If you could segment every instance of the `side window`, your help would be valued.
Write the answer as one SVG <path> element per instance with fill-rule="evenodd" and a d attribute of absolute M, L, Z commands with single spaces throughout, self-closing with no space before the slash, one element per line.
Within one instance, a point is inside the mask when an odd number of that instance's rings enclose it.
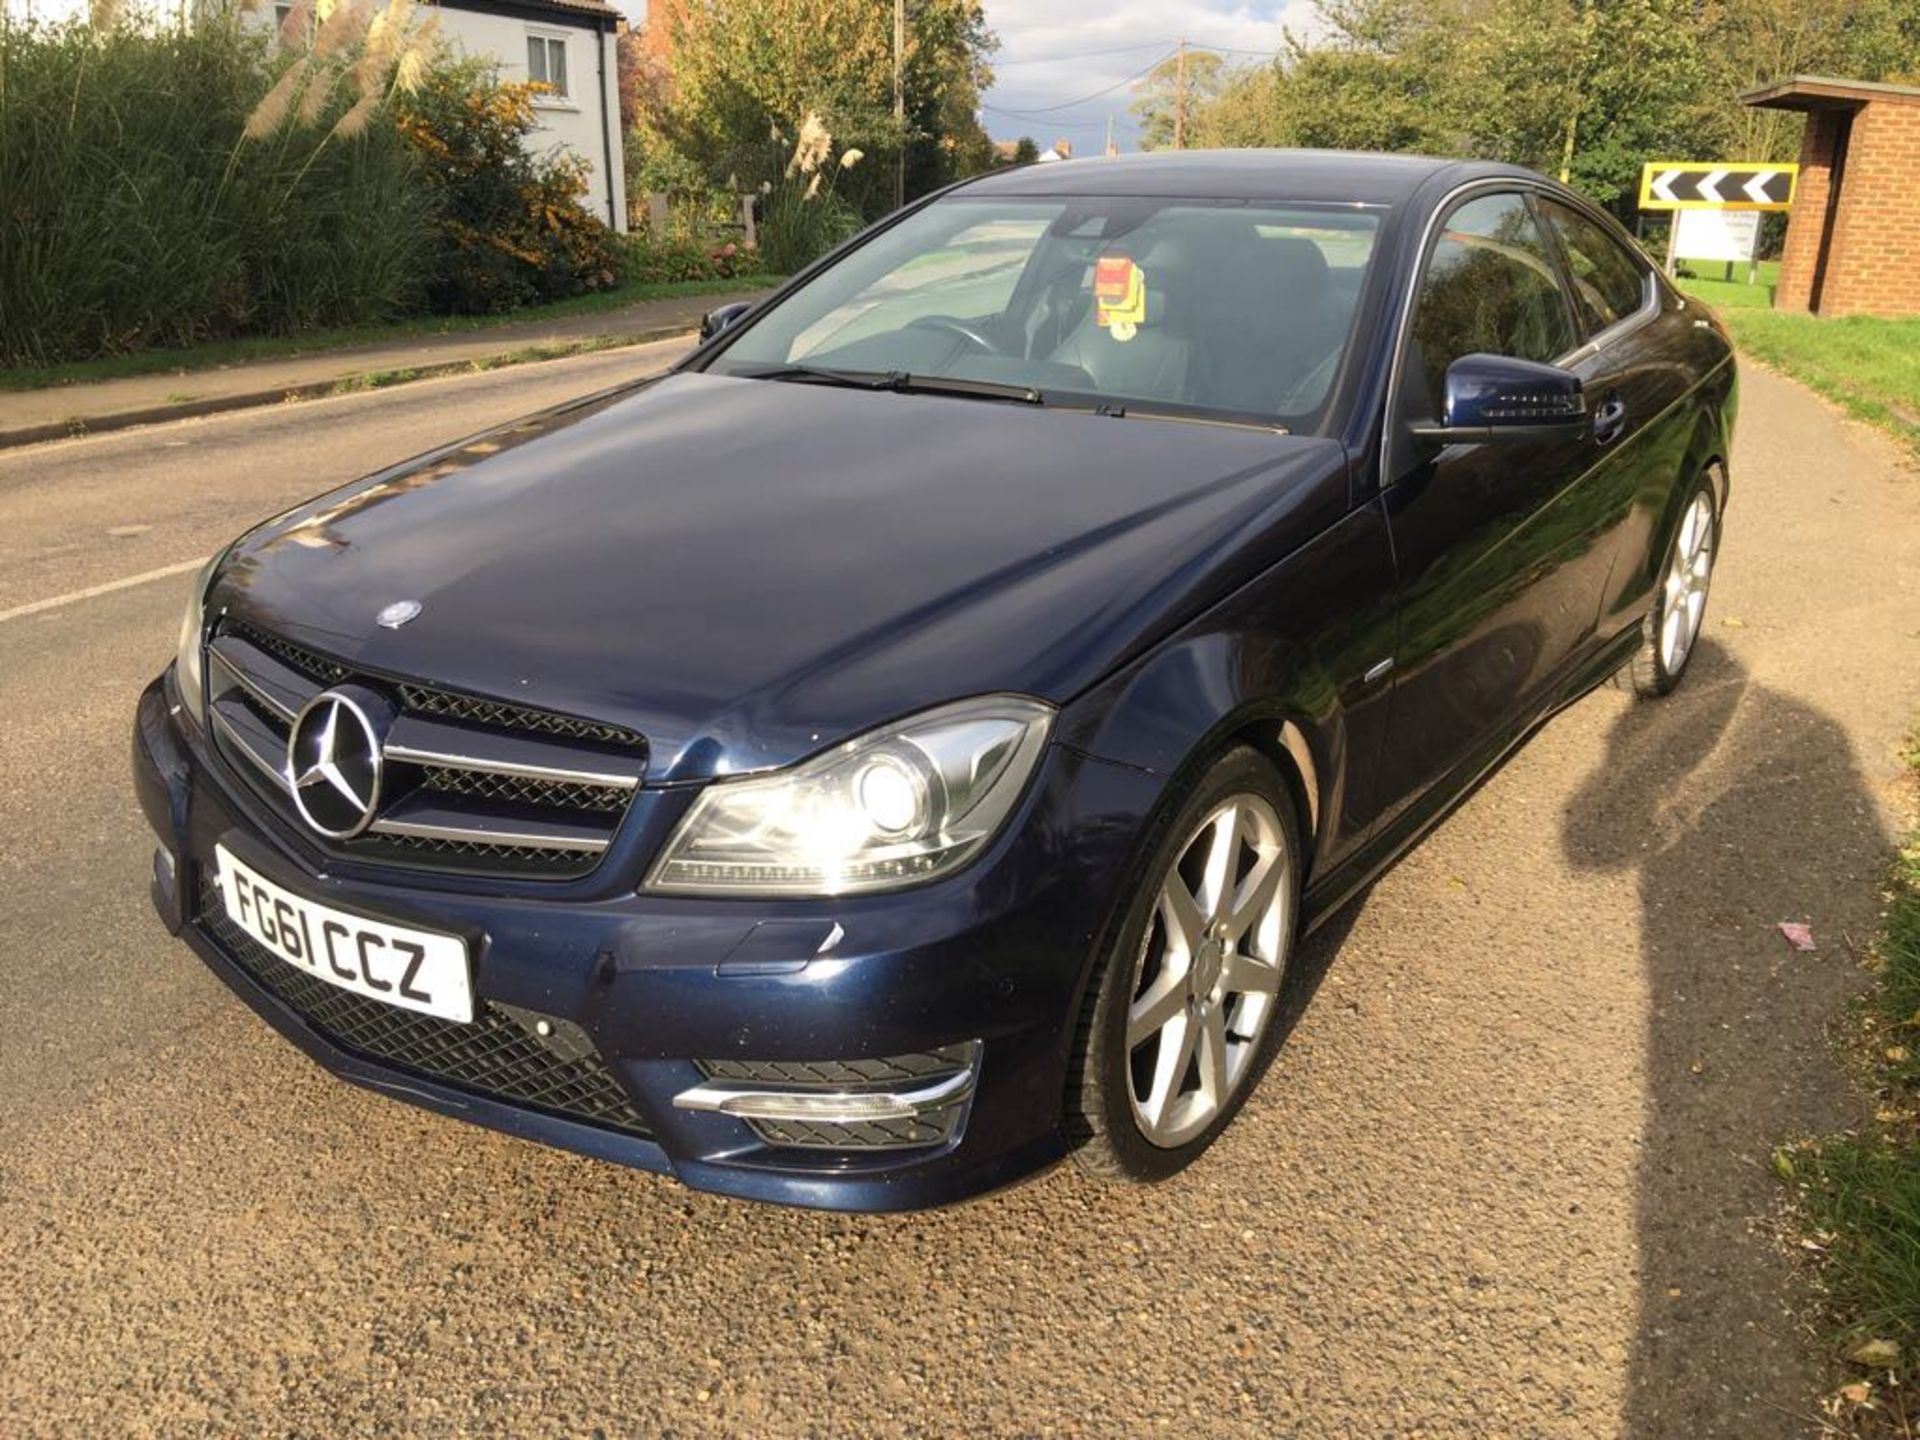
<path fill-rule="evenodd" d="M 1547 225 L 1563 246 L 1577 301 L 1589 333 L 1600 331 L 1639 310 L 1646 298 L 1647 275 L 1644 267 L 1604 228 L 1573 209 L 1545 199 L 1539 203 Z"/>
<path fill-rule="evenodd" d="M 547 86 L 547 93 L 556 99 L 565 99 L 569 96 L 566 62 L 566 40 L 561 37 L 538 34 L 528 34 L 529 80 Z"/>
<path fill-rule="evenodd" d="M 1437 415 L 1446 367 L 1465 354 L 1488 353 L 1546 362 L 1572 349 L 1576 342 L 1563 292 L 1543 237 L 1521 194 L 1498 193 L 1467 200 L 1446 217 L 1421 277 L 1407 359 L 1402 375 L 1401 414 L 1407 420 Z"/>

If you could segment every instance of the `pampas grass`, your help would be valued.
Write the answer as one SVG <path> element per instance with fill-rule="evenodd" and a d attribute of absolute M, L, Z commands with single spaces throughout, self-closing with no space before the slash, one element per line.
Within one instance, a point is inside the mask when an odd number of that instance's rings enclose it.
<path fill-rule="evenodd" d="M 290 118 L 300 127 L 312 127 L 344 101 L 348 106 L 321 143 L 362 134 L 381 105 L 395 94 L 413 91 L 424 76 L 438 44 L 440 15 L 416 24 L 412 0 L 389 0 L 382 6 L 371 0 L 337 0 L 313 26 L 316 0 L 300 0 L 279 31 L 280 49 L 298 55 L 249 116 L 243 133 L 248 140 L 262 140 L 278 131 Z"/>
<path fill-rule="evenodd" d="M 777 273 L 794 273 L 860 230 L 860 214 L 836 192 L 840 173 L 850 170 L 864 158 L 864 152 L 852 146 L 843 151 L 836 163 L 831 160 L 833 137 L 819 114 L 808 113 L 799 126 L 793 150 L 786 159 L 780 183 L 765 190 L 760 246 L 769 267 Z M 782 144 L 778 123 L 771 128 L 775 144 Z"/>
<path fill-rule="evenodd" d="M 365 6 L 350 33 L 336 11 L 319 25 L 342 25 L 324 58 L 309 53 L 312 0 L 300 0 L 285 29 L 294 42 L 288 51 L 229 17 L 186 31 L 133 19 L 99 31 L 84 23 L 0 28 L 0 364 L 37 365 L 234 335 L 375 322 L 418 310 L 433 259 L 435 202 L 413 149 L 383 113 L 419 33 L 409 9 Z M 377 58 L 346 78 L 371 49 Z"/>

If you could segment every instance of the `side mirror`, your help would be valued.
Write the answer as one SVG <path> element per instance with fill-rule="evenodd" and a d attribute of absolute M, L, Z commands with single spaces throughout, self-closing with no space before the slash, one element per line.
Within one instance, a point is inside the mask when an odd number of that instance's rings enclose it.
<path fill-rule="evenodd" d="M 754 301 L 737 301 L 716 308 L 703 316 L 699 329 L 699 339 L 703 343 L 722 333 L 740 320 L 754 305 Z"/>
<path fill-rule="evenodd" d="M 1477 352 L 1456 359 L 1445 372 L 1441 423 L 1412 427 L 1415 437 L 1441 443 L 1474 443 L 1504 439 L 1569 433 L 1586 423 L 1587 411 L 1581 378 L 1557 366 Z"/>

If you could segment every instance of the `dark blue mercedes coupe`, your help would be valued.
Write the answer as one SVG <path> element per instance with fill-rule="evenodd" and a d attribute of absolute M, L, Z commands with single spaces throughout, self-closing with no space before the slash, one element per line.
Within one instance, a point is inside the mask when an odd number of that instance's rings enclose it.
<path fill-rule="evenodd" d="M 1411 845 L 1554 712 L 1609 676 L 1650 697 L 1680 682 L 1699 635 L 1726 503 L 1735 364 L 1716 317 L 1675 290 L 1608 216 L 1562 186 L 1513 167 L 1400 157 L 1254 151 L 1162 154 L 1011 169 L 955 186 L 891 216 L 758 302 L 722 307 L 676 368 L 398 464 L 263 524 L 216 556 L 194 587 L 175 660 L 139 701 L 134 754 L 160 916 L 264 1019 L 340 1076 L 425 1107 L 737 1196 L 846 1210 L 906 1209 L 968 1198 L 1072 1155 L 1097 1175 L 1140 1182 L 1177 1173 L 1221 1136 L 1282 1040 L 1297 944 Z"/>

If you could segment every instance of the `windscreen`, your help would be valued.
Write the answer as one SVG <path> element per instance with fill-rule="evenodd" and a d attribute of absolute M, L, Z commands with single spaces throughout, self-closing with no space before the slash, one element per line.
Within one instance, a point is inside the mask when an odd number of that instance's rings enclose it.
<path fill-rule="evenodd" d="M 1379 222 L 1376 213 L 1355 209 L 1120 197 L 1037 200 L 954 197 L 918 212 L 827 268 L 740 333 L 709 366 L 717 374 L 752 374 L 785 365 L 1013 384 L 1128 407 L 1250 418 L 1305 431 L 1320 422 L 1344 354 Z"/>

